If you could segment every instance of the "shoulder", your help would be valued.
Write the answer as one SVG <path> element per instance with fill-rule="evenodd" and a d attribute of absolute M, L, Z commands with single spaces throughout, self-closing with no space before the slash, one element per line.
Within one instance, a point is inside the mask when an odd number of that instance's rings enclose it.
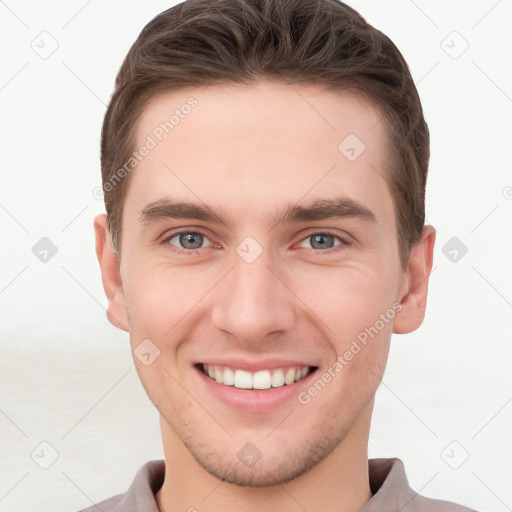
<path fill-rule="evenodd" d="M 410 487 L 406 474 L 403 462 L 397 458 L 379 458 L 377 459 L 369 459 L 369 467 L 370 485 L 373 496 L 362 512 L 376 512 L 382 509 L 405 512 L 476 512 L 475 510 L 455 503 L 423 497 Z"/>
<path fill-rule="evenodd" d="M 139 469 L 127 491 L 90 506 L 77 512 L 80 512 L 113 512 L 126 512 L 140 509 L 146 512 L 159 512 L 155 498 L 155 494 L 163 483 L 165 472 L 165 464 L 164 460 L 154 460 L 146 463 Z"/>
<path fill-rule="evenodd" d="M 124 492 L 123 494 L 119 494 L 103 501 L 92 505 L 88 507 L 77 512 L 98 512 L 99 509 L 103 512 L 111 512 L 119 510 L 119 506 L 125 496 Z"/>
<path fill-rule="evenodd" d="M 455 503 L 434 499 L 423 497 L 417 494 L 411 501 L 411 511 L 418 512 L 477 512 L 477 511 Z"/>

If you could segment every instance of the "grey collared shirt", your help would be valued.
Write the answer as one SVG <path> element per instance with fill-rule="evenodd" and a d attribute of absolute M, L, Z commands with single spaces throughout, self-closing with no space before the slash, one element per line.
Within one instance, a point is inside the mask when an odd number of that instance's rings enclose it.
<path fill-rule="evenodd" d="M 474 510 L 454 503 L 426 498 L 419 495 L 410 488 L 402 461 L 397 458 L 380 458 L 376 459 L 369 459 L 369 472 L 370 486 L 373 496 L 360 512 L 475 512 Z M 165 462 L 161 460 L 154 460 L 147 463 L 140 468 L 127 492 L 113 497 L 84 509 L 80 512 L 142 512 L 160 512 L 155 499 L 155 494 L 163 484 L 165 473 Z"/>

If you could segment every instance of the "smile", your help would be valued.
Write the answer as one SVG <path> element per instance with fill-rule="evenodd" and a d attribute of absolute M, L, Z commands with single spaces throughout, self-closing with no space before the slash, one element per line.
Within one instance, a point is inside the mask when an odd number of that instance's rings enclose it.
<path fill-rule="evenodd" d="M 303 379 L 310 373 L 317 368 L 313 366 L 302 366 L 277 368 L 252 372 L 223 366 L 202 364 L 199 366 L 208 377 L 220 384 L 241 389 L 247 389 L 264 390 L 272 388 L 277 388 L 292 384 Z"/>

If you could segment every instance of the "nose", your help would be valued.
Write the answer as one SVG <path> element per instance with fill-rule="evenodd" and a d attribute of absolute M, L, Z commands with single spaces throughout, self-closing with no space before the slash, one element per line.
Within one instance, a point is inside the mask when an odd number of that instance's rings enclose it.
<path fill-rule="evenodd" d="M 296 323 L 296 310 L 295 297 L 286 284 L 286 277 L 270 260 L 264 251 L 252 264 L 247 262 L 236 253 L 233 258 L 233 267 L 217 287 L 211 319 L 214 327 L 230 334 L 241 344 L 258 344 L 271 334 L 290 332 Z"/>

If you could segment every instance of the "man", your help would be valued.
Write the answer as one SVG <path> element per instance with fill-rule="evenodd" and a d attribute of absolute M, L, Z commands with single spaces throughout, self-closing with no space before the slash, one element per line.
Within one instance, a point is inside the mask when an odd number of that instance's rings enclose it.
<path fill-rule="evenodd" d="M 356 11 L 335 0 L 189 0 L 160 14 L 145 27 L 123 63 L 104 121 L 101 148 L 103 186 L 107 214 L 95 218 L 96 246 L 111 323 L 129 332 L 134 361 L 145 390 L 159 412 L 165 461 L 151 461 L 142 467 L 128 491 L 86 509 L 108 511 L 155 511 L 315 510 L 345 512 L 470 511 L 466 507 L 420 497 L 409 487 L 402 462 L 397 459 L 368 459 L 367 448 L 374 397 L 384 371 L 392 333 L 408 333 L 419 327 L 424 317 L 435 236 L 434 228 L 424 225 L 424 195 L 429 156 L 429 136 L 417 91 L 402 55 L 387 37 L 366 23 Z"/>

